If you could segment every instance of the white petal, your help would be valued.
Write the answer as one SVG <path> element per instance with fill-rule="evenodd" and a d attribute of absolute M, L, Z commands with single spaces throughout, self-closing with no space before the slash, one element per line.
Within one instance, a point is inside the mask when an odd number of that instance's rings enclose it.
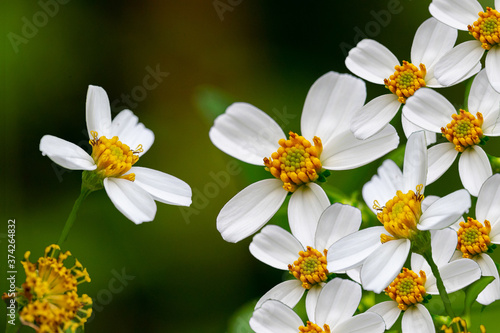
<path fill-rule="evenodd" d="M 47 156 L 55 163 L 67 169 L 74 170 L 93 170 L 97 167 L 91 156 L 84 150 L 80 147 L 70 142 L 51 135 L 44 135 L 40 142 L 39 148 L 43 156 Z"/>
<path fill-rule="evenodd" d="M 454 84 L 461 79 L 466 76 L 469 72 L 475 68 L 482 57 L 484 50 L 481 46 L 480 42 L 476 40 L 470 40 L 462 43 L 456 46 L 439 60 L 434 69 L 434 75 L 442 86 L 449 86 Z"/>
<path fill-rule="evenodd" d="M 443 280 L 444 285 L 448 293 L 451 293 L 466 287 L 467 286 L 477 280 L 481 277 L 481 271 L 477 263 L 472 260 L 468 259 L 460 259 L 444 265 L 439 268 L 440 273 Z M 431 293 L 430 290 L 426 292 Z"/>
<path fill-rule="evenodd" d="M 403 315 L 401 326 L 404 333 L 434 333 L 435 331 L 434 325 L 430 314 L 428 310 L 421 304 L 418 303 L 413 306 L 411 306 L 407 309 Z"/>
<path fill-rule="evenodd" d="M 326 285 L 325 283 L 321 283 L 313 286 L 307 293 L 305 303 L 306 308 L 306 312 L 308 316 L 309 321 L 316 323 L 316 312 L 317 304 L 319 297 L 324 285 Z"/>
<path fill-rule="evenodd" d="M 310 246 L 314 246 L 314 239 L 319 219 L 324 210 L 330 205 L 329 199 L 323 189 L 318 185 L 314 183 L 308 183 L 307 185 L 301 186 L 292 194 L 288 207 L 289 222 L 292 233 L 305 247 Z"/>
<path fill-rule="evenodd" d="M 485 70 L 482 70 L 474 79 L 470 90 L 468 102 L 469 109 L 472 114 L 476 116 L 476 112 L 480 112 L 483 116 L 483 123 L 481 127 L 485 135 L 492 136 L 496 136 L 500 135 L 500 94 L 494 90 L 489 81 Z"/>
<path fill-rule="evenodd" d="M 384 227 L 369 227 L 371 228 L 364 229 L 349 235 L 336 242 L 329 248 L 327 258 L 328 263 L 327 268 L 330 272 L 334 272 L 343 271 L 357 266 L 363 263 L 363 261 L 379 247 L 382 245 L 380 239 L 381 234 L 386 232 Z"/>
<path fill-rule="evenodd" d="M 405 151 L 403 169 L 403 187 L 402 192 L 406 193 L 411 190 L 415 192 L 417 187 L 421 185 L 423 186 L 421 192 L 424 193 L 425 189 L 427 174 L 427 169 L 428 165 L 427 160 L 427 151 L 425 135 L 423 131 L 412 133 L 408 139 Z"/>
<path fill-rule="evenodd" d="M 500 0 L 496 0 L 494 1 L 495 7 L 497 10 L 500 9 Z"/>
<path fill-rule="evenodd" d="M 111 121 L 111 113 L 109 99 L 104 89 L 100 87 L 89 85 L 87 93 L 86 106 L 86 120 L 89 137 L 92 138 L 91 131 L 96 131 L 99 137 L 104 136 L 108 137 L 110 135 Z"/>
<path fill-rule="evenodd" d="M 279 226 L 272 225 L 268 225 L 261 230 L 261 232 L 255 235 L 249 247 L 250 252 L 259 260 L 275 268 L 284 270 L 288 270 L 288 265 L 293 263 L 299 256 L 299 252 L 305 250 L 305 249 L 296 238 Z"/>
<path fill-rule="evenodd" d="M 363 288 L 378 293 L 385 289 L 395 278 L 401 270 L 409 252 L 411 243 L 406 239 L 396 239 L 384 243 L 371 254 L 364 262 L 361 272 L 361 277 Z"/>
<path fill-rule="evenodd" d="M 129 172 L 135 174 L 135 183 L 148 192 L 155 200 L 172 205 L 189 206 L 191 203 L 192 192 L 190 186 L 183 181 L 171 175 L 152 169 L 141 167 L 132 167 Z"/>
<path fill-rule="evenodd" d="M 438 267 L 448 263 L 455 252 L 458 240 L 457 237 L 457 233 L 454 229 L 446 228 L 445 229 L 433 231 L 431 239 L 432 255 L 434 261 Z"/>
<path fill-rule="evenodd" d="M 411 98 L 408 98 L 403 110 L 403 114 L 408 120 L 424 129 L 437 133 L 441 133 L 441 128 L 445 126 L 452 120 L 452 115 L 456 113 L 454 106 L 443 96 L 434 90 L 427 88 L 422 88 L 417 90 Z"/>
<path fill-rule="evenodd" d="M 378 213 L 373 207 L 375 201 L 376 201 L 383 206 L 388 200 L 393 198 L 398 190 L 402 190 L 403 186 L 403 175 L 401 171 L 394 161 L 390 160 L 385 160 L 381 166 L 377 170 L 377 174 L 372 177 L 372 179 L 363 186 L 362 193 L 366 205 L 376 214 Z"/>
<path fill-rule="evenodd" d="M 111 124 L 110 137 L 118 136 L 119 140 L 129 146 L 134 151 L 140 144 L 142 147 L 142 152 L 138 154 L 141 156 L 149 150 L 154 141 L 154 133 L 143 124 L 138 122 L 138 117 L 134 115 L 132 111 L 128 110 L 123 110 L 114 118 Z"/>
<path fill-rule="evenodd" d="M 301 125 L 302 135 L 310 141 L 315 135 L 322 140 L 323 146 L 327 146 L 329 141 L 346 130 L 349 125 L 352 114 L 363 106 L 366 96 L 366 90 L 365 83 L 360 79 L 348 74 L 340 74 L 333 72 L 329 72 L 320 77 L 311 87 L 307 95 L 301 119 Z"/>
<path fill-rule="evenodd" d="M 324 210 L 320 218 L 315 235 L 315 248 L 321 251 L 324 249 L 328 249 L 332 244 L 341 238 L 359 230 L 362 221 L 361 212 L 360 210 L 349 205 L 344 205 L 339 203 L 335 203 Z"/>
<path fill-rule="evenodd" d="M 287 138 L 278 124 L 267 114 L 252 105 L 245 103 L 234 103 L 227 108 L 224 114 L 217 117 L 209 133 L 210 139 L 215 146 L 224 152 L 236 158 L 248 163 L 263 166 L 263 158 L 270 157 L 273 152 L 277 151 L 279 146 L 278 141 L 283 138 Z"/>
<path fill-rule="evenodd" d="M 490 49 L 487 53 L 485 63 L 485 67 L 489 81 L 492 86 L 496 91 L 500 93 L 500 47 L 496 45 Z"/>
<path fill-rule="evenodd" d="M 402 310 L 398 308 L 398 303 L 394 301 L 387 301 L 376 304 L 367 310 L 367 312 L 373 312 L 379 314 L 383 319 L 385 323 L 385 326 L 387 330 L 391 328 L 394 324 L 398 318 Z"/>
<path fill-rule="evenodd" d="M 387 94 L 376 97 L 356 112 L 352 119 L 351 126 L 351 130 L 357 139 L 363 140 L 368 138 L 382 130 L 394 117 L 397 113 L 401 105 L 396 95 L 391 93 L 392 94 Z"/>
<path fill-rule="evenodd" d="M 253 234 L 272 218 L 272 217 L 280 207 L 284 201 L 288 192 L 282 188 L 282 181 L 277 179 L 265 179 L 250 185 L 234 196 L 222 209 L 217 217 L 217 228 L 225 240 L 229 242 L 237 242 Z"/>
<path fill-rule="evenodd" d="M 427 280 L 425 284 L 426 288 L 430 279 L 432 279 L 435 284 L 435 280 L 433 274 L 429 265 L 422 255 L 416 253 L 412 253 L 411 256 L 411 270 L 418 274 L 421 270 L 425 272 L 427 276 Z M 435 253 L 434 249 L 431 250 L 433 250 L 433 254 Z"/>
<path fill-rule="evenodd" d="M 381 44 L 371 39 L 362 39 L 357 45 L 357 46 L 350 50 L 345 62 L 346 67 L 353 73 L 370 82 L 378 84 L 384 84 L 384 79 L 395 73 L 395 66 L 400 64 L 398 60 L 391 51 Z"/>
<path fill-rule="evenodd" d="M 156 212 L 156 205 L 149 193 L 133 182 L 120 178 L 109 177 L 104 179 L 103 183 L 107 194 L 117 209 L 130 220 L 137 224 L 144 222 L 152 221 L 154 219 Z"/>
<path fill-rule="evenodd" d="M 483 305 L 488 305 L 496 300 L 500 299 L 500 279 L 497 267 L 496 267 L 495 263 L 489 255 L 483 253 L 478 256 L 474 258 L 481 270 L 483 276 L 492 276 L 496 278 L 478 295 L 476 300 Z"/>
<path fill-rule="evenodd" d="M 295 305 L 299 302 L 303 295 L 305 290 L 302 286 L 302 283 L 296 279 L 285 281 L 277 285 L 271 289 L 265 294 L 260 298 L 255 307 L 256 309 L 262 306 L 265 301 L 271 299 L 279 301 L 291 308 L 295 307 Z"/>
<path fill-rule="evenodd" d="M 458 34 L 456 29 L 446 25 L 431 17 L 422 23 L 417 30 L 413 42 L 411 50 L 411 62 L 417 66 L 422 63 L 426 66 L 427 72 L 425 79 L 427 84 L 429 71 L 444 54 L 453 48 Z"/>
<path fill-rule="evenodd" d="M 463 189 L 454 192 L 436 201 L 422 214 L 418 223 L 417 228 L 420 230 L 442 229 L 449 226 L 455 222 L 466 212 L 467 212 L 471 205 L 471 201 L 469 193 Z"/>
<path fill-rule="evenodd" d="M 483 11 L 481 5 L 475 0 L 433 0 L 429 6 L 429 10 L 432 16 L 446 24 L 457 29 L 466 31 L 468 26 L 477 20 L 479 12 Z"/>
<path fill-rule="evenodd" d="M 421 127 L 415 124 L 408 120 L 404 114 L 404 111 L 403 111 L 401 120 L 402 122 L 403 131 L 404 131 L 406 137 L 408 138 L 412 133 L 420 131 L 424 131 L 425 135 L 426 143 L 427 146 L 436 142 L 436 133 L 434 132 L 428 131 Z M 405 106 L 403 106 L 403 110 L 404 110 Z"/>
<path fill-rule="evenodd" d="M 426 210 L 431 205 L 441 197 L 430 195 L 429 196 L 425 196 L 424 200 L 422 201 L 421 206 L 422 212 Z"/>
<path fill-rule="evenodd" d="M 427 185 L 431 184 L 445 173 L 453 163 L 458 153 L 453 143 L 446 142 L 438 144 L 428 149 L 428 166 L 427 179 L 426 181 Z"/>
<path fill-rule="evenodd" d="M 355 168 L 369 163 L 377 159 L 391 151 L 397 147 L 399 143 L 399 138 L 393 126 L 387 125 L 382 131 L 365 140 L 357 140 L 350 131 L 345 133 L 339 140 L 326 147 L 325 145 L 320 159 L 325 169 L 334 170 L 346 170 Z"/>
<path fill-rule="evenodd" d="M 490 233 L 490 237 L 494 237 L 500 233 L 500 205 L 498 204 L 500 201 L 500 174 L 495 174 L 486 180 L 480 190 L 476 206 L 476 219 L 482 223 L 484 220 L 488 220 L 492 224 L 492 229 Z"/>
<path fill-rule="evenodd" d="M 381 333 L 385 331 L 385 325 L 382 317 L 374 313 L 362 313 L 339 323 L 338 324 L 334 324 L 332 332 L 345 333 Z"/>
<path fill-rule="evenodd" d="M 354 281 L 360 284 L 361 284 L 361 267 L 363 266 L 357 266 L 357 267 L 347 270 L 346 269 L 346 274 Z"/>
<path fill-rule="evenodd" d="M 315 317 L 316 322 L 336 325 L 336 324 L 348 319 L 353 315 L 357 308 L 361 299 L 362 293 L 360 285 L 352 281 L 336 278 L 326 284 L 323 288 L 317 302 Z M 336 332 L 334 327 L 331 327 L 332 331 Z"/>
<path fill-rule="evenodd" d="M 487 156 L 483 149 L 477 145 L 473 145 L 464 151 L 460 157 L 459 162 L 459 170 L 460 178 L 464 187 L 469 191 L 472 196 L 477 196 L 482 185 L 486 180 L 486 179 L 492 175 L 492 170 L 491 165 Z"/>
<path fill-rule="evenodd" d="M 278 332 L 283 333 L 297 333 L 298 327 L 303 326 L 303 323 L 299 316 L 289 307 L 278 301 L 274 300 L 268 300 L 263 303 L 261 307 L 257 308 L 254 312 L 249 322 L 251 329 L 257 333 L 274 333 Z"/>

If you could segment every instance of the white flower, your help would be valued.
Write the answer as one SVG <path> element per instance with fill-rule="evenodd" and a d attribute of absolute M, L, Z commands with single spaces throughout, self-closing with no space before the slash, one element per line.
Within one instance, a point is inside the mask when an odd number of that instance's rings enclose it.
<path fill-rule="evenodd" d="M 435 277 L 429 265 L 421 255 L 413 253 L 411 259 L 411 271 L 404 268 L 397 278 L 385 291 L 394 300 L 378 303 L 366 311 L 377 313 L 383 317 L 386 325 L 386 329 L 390 329 L 398 318 L 400 314 L 404 309 L 402 321 L 402 333 L 435 332 L 432 318 L 428 310 L 421 304 L 425 298 L 426 294 L 433 295 L 439 295 Z M 433 232 L 432 239 L 432 253 L 434 261 L 437 265 L 447 293 L 452 293 L 465 287 L 480 278 L 481 272 L 478 265 L 467 259 L 461 259 L 450 262 L 457 243 L 456 233 L 449 228 Z M 404 288 L 411 286 L 413 290 L 409 295 Z M 399 294 L 399 288 L 403 288 L 403 293 Z M 401 302 L 396 301 L 399 295 Z"/>
<path fill-rule="evenodd" d="M 446 85 L 462 77 L 479 63 L 485 51 L 487 50 L 485 65 L 486 72 L 490 83 L 497 92 L 500 92 L 500 49 L 499 45 L 500 39 L 500 16 L 497 10 L 489 8 L 484 13 L 482 7 L 478 1 L 474 0 L 433 0 L 429 6 L 429 10 L 433 17 L 455 29 L 467 31 L 476 39 L 459 44 L 445 55 L 442 58 L 436 66 L 435 75 L 440 83 Z M 495 0 L 495 8 L 500 9 L 500 0 Z"/>
<path fill-rule="evenodd" d="M 346 66 L 350 71 L 364 79 L 376 84 L 384 84 L 392 93 L 380 96 L 369 102 L 354 115 L 351 125 L 351 129 L 357 138 L 365 139 L 379 132 L 396 114 L 401 106 L 421 87 L 427 86 L 436 88 L 456 84 L 479 71 L 480 65 L 472 68 L 454 81 L 444 85 L 440 84 L 434 76 L 434 67 L 438 60 L 448 51 L 452 49 L 457 37 L 457 31 L 431 18 L 420 25 L 415 35 L 411 50 L 411 62 L 403 61 L 403 66 L 391 51 L 381 44 L 371 39 L 365 39 L 359 42 L 355 48 L 351 49 L 345 61 Z M 419 130 L 402 117 L 402 122 L 407 138 L 411 133 Z M 429 143 L 435 142 L 435 136 L 427 133 Z"/>
<path fill-rule="evenodd" d="M 460 152 L 459 165 L 459 174 L 463 185 L 473 196 L 477 195 L 482 184 L 493 172 L 488 158 L 484 150 L 477 144 L 482 143 L 483 135 L 490 136 L 500 136 L 500 94 L 495 91 L 488 82 L 486 73 L 483 69 L 475 78 L 471 87 L 468 102 L 468 112 L 460 109 L 461 115 L 457 114 L 454 106 L 444 97 L 435 91 L 424 88 L 419 90 L 407 103 L 403 112 L 410 121 L 423 128 L 430 131 L 443 134 L 449 142 L 437 144 L 429 149 L 429 166 L 427 180 L 427 184 L 434 182 L 450 167 Z"/>
<path fill-rule="evenodd" d="M 371 333 L 384 332 L 385 326 L 382 318 L 378 315 L 372 312 L 366 312 L 352 317 L 358 306 L 362 295 L 361 287 L 354 282 L 335 278 L 326 284 L 319 295 L 316 307 L 307 311 L 308 321 L 305 327 L 299 316 L 290 308 L 281 302 L 274 300 L 267 300 L 260 307 L 255 310 L 250 321 L 250 327 L 257 333 L 286 333 L 309 332 L 314 328 L 314 332 L 337 333 L 345 333 L 349 332 L 364 333 Z"/>
<path fill-rule="evenodd" d="M 482 272 L 482 276 L 492 276 L 496 278 L 478 295 L 477 301 L 484 305 L 488 305 L 496 300 L 500 299 L 500 279 L 498 270 L 492 258 L 487 253 L 489 244 L 500 244 L 500 174 L 495 174 L 486 180 L 480 190 L 476 206 L 476 219 L 468 218 L 468 221 L 461 220 L 450 227 L 458 232 L 461 241 L 459 245 L 460 249 L 455 252 L 454 258 L 458 258 L 467 257 L 477 262 Z"/>
<path fill-rule="evenodd" d="M 348 129 L 353 112 L 362 106 L 366 97 L 366 89 L 363 81 L 350 75 L 329 72 L 315 82 L 307 95 L 301 119 L 302 137 L 290 131 L 290 140 L 285 140 L 285 134 L 277 123 L 269 116 L 255 107 L 245 103 L 235 103 L 228 107 L 225 113 L 217 118 L 209 133 L 213 144 L 226 153 L 245 162 L 266 167 L 275 178 L 262 180 L 245 188 L 230 200 L 222 209 L 217 218 L 217 228 L 226 241 L 237 242 L 256 232 L 271 218 L 283 203 L 288 193 L 292 192 L 288 208 L 290 216 L 295 211 L 308 216 L 308 206 L 317 205 L 326 208 L 330 203 L 325 193 L 319 185 L 314 182 L 318 179 L 323 169 L 334 170 L 343 170 L 352 169 L 366 164 L 380 157 L 397 147 L 399 139 L 394 128 L 390 125 L 375 136 L 365 141 L 357 140 Z M 319 214 L 307 217 L 316 222 L 319 218 Z"/>
<path fill-rule="evenodd" d="M 316 221 L 301 215 L 294 218 L 290 217 L 290 225 L 293 235 L 276 225 L 269 225 L 263 228 L 259 234 L 255 235 L 250 246 L 250 251 L 256 258 L 269 265 L 278 269 L 288 270 L 296 279 L 284 281 L 273 288 L 260 299 L 256 306 L 260 307 L 265 300 L 270 299 L 278 300 L 290 307 L 294 307 L 301 298 L 303 294 L 307 289 L 306 308 L 311 311 L 315 308 L 318 295 L 324 285 L 329 273 L 326 267 L 327 249 L 337 240 L 358 230 L 361 224 L 361 212 L 352 206 L 335 203 L 322 212 L 320 219 Z M 309 207 L 309 211 L 320 208 Z"/>
<path fill-rule="evenodd" d="M 424 199 L 422 203 L 427 171 L 427 154 L 424 133 L 420 131 L 412 134 L 408 140 L 405 153 L 402 173 L 394 162 L 387 159 L 378 170 L 378 174 L 363 186 L 363 197 L 367 204 L 375 203 L 373 209 L 380 221 L 384 221 L 384 226 L 371 227 L 351 234 L 334 243 L 329 249 L 328 263 L 327 268 L 332 271 L 350 269 L 362 264 L 361 273 L 361 281 L 364 288 L 379 293 L 395 278 L 402 268 L 410 250 L 411 242 L 418 238 L 422 231 L 446 228 L 458 220 L 470 207 L 471 203 L 470 196 L 466 190 L 458 190 L 428 205 Z M 386 203 L 382 208 L 379 203 Z"/>
<path fill-rule="evenodd" d="M 94 178 L 93 182 L 104 187 L 111 200 L 117 209 L 136 224 L 153 220 L 156 213 L 156 207 L 155 200 L 169 204 L 187 206 L 191 205 L 191 189 L 186 183 L 172 176 L 153 169 L 131 166 L 153 145 L 154 135 L 152 131 L 146 128 L 130 110 L 121 111 L 111 122 L 111 114 L 109 100 L 105 91 L 101 87 L 89 86 L 87 94 L 86 111 L 87 128 L 93 152 L 91 156 L 80 147 L 65 140 L 49 135 L 42 137 L 40 147 L 42 154 L 47 156 L 56 163 L 68 169 L 93 171 L 88 176 Z M 136 148 L 132 151 L 129 147 Z"/>

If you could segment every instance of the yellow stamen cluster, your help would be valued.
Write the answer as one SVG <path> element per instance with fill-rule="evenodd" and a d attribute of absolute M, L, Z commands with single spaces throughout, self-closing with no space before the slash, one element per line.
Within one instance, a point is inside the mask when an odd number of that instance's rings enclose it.
<path fill-rule="evenodd" d="M 395 73 L 388 78 L 390 79 L 384 79 L 385 86 L 393 93 L 397 95 L 399 103 L 405 103 L 407 98 L 413 95 L 417 89 L 427 86 L 424 79 L 426 74 L 426 68 L 424 64 L 420 64 L 418 69 L 415 65 L 406 61 L 403 61 L 403 65 L 395 65 Z"/>
<path fill-rule="evenodd" d="M 288 269 L 293 276 L 302 282 L 302 288 L 309 289 L 315 284 L 326 281 L 328 272 L 326 254 L 327 256 L 327 250 L 325 249 L 323 254 L 317 250 L 308 246 L 306 251 L 299 251 L 299 257 L 292 265 L 288 265 Z"/>
<path fill-rule="evenodd" d="M 457 151 L 462 152 L 469 146 L 476 144 L 478 144 L 483 136 L 483 132 L 481 128 L 483 121 L 483 117 L 481 113 L 477 111 L 477 118 L 467 111 L 460 109 L 460 114 L 453 114 L 451 123 L 447 124 L 446 128 L 442 126 L 441 131 L 444 137 L 449 141 L 454 144 Z"/>
<path fill-rule="evenodd" d="M 306 327 L 302 326 L 299 327 L 299 333 L 305 332 L 310 333 L 323 333 L 321 332 L 327 333 L 331 333 L 329 325 L 325 324 L 323 325 L 324 331 L 322 328 L 315 324 L 310 322 L 311 321 L 307 321 L 307 325 Z"/>
<path fill-rule="evenodd" d="M 317 136 L 313 138 L 314 145 L 304 138 L 295 133 L 289 132 L 290 137 L 288 141 L 284 139 L 279 140 L 279 149 L 271 155 L 271 159 L 264 157 L 264 164 L 267 170 L 275 177 L 282 180 L 284 184 L 283 188 L 290 192 L 294 192 L 300 185 L 317 180 L 322 167 L 319 157 L 323 149 L 321 141 Z"/>
<path fill-rule="evenodd" d="M 482 47 L 487 50 L 490 50 L 492 46 L 500 43 L 500 14 L 497 10 L 487 7 L 487 12 L 479 12 L 479 19 L 473 23 L 473 26 L 469 25 L 468 29 L 471 35 L 476 39 L 482 43 Z"/>
<path fill-rule="evenodd" d="M 25 259 L 22 263 L 26 273 L 26 279 L 18 296 L 19 304 L 26 303 L 19 312 L 22 323 L 36 329 L 40 333 L 76 331 L 78 327 L 82 327 L 92 313 L 92 299 L 85 294 L 79 297 L 77 293 L 77 285 L 86 282 L 90 282 L 90 277 L 79 261 L 75 259 L 73 267 L 69 268 L 65 267 L 63 262 L 72 254 L 68 251 L 62 254 L 58 245 L 51 245 L 46 248 L 44 257 L 39 258 L 37 262 L 32 264 L 29 260 L 30 252 L 26 252 Z"/>
<path fill-rule="evenodd" d="M 470 333 L 467 328 L 467 324 L 465 320 L 459 317 L 455 317 L 452 321 L 449 326 L 445 325 L 442 326 L 441 329 L 444 333 Z M 480 329 L 481 333 L 486 333 L 486 329 L 485 329 L 484 325 L 480 325 Z"/>
<path fill-rule="evenodd" d="M 139 158 L 137 154 L 143 151 L 141 144 L 133 151 L 125 144 L 118 140 L 117 135 L 110 139 L 109 139 L 104 136 L 98 137 L 98 133 L 94 131 L 91 132 L 93 139 L 88 142 L 92 145 L 92 156 L 97 166 L 96 173 L 102 174 L 102 178 L 113 177 L 123 178 L 131 181 L 135 181 L 135 174 L 131 173 L 132 174 L 123 175 L 137 162 Z"/>
<path fill-rule="evenodd" d="M 462 251 L 464 258 L 470 258 L 477 254 L 479 254 L 487 251 L 490 244 L 490 239 L 489 234 L 491 230 L 491 223 L 487 220 L 484 221 L 484 226 L 478 221 L 468 217 L 466 222 L 460 222 L 460 228 L 458 232 L 458 238 L 457 249 Z"/>
<path fill-rule="evenodd" d="M 423 302 L 426 291 L 424 285 L 426 281 L 426 275 L 424 271 L 420 271 L 420 277 L 413 271 L 403 267 L 403 272 L 399 274 L 396 278 L 385 290 L 386 294 L 398 303 L 398 308 L 405 311 L 410 305 Z"/>
<path fill-rule="evenodd" d="M 421 208 L 421 203 L 424 197 L 420 192 L 424 186 L 420 185 L 416 187 L 417 193 L 416 193 L 411 190 L 404 195 L 401 191 L 397 191 L 396 196 L 389 200 L 384 207 L 380 207 L 377 201 L 374 202 L 373 208 L 380 212 L 377 215 L 378 220 L 383 224 L 385 228 L 392 236 L 381 234 L 381 242 L 384 243 L 391 240 L 403 238 L 410 239 L 418 232 L 417 225 L 418 222 L 422 213 Z"/>

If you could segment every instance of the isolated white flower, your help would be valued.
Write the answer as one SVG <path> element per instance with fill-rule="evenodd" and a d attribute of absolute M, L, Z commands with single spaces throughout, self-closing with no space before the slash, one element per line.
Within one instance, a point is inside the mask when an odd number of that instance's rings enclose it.
<path fill-rule="evenodd" d="M 365 141 L 357 140 L 348 129 L 353 112 L 362 107 L 366 96 L 366 88 L 363 81 L 350 75 L 330 72 L 321 77 L 312 85 L 307 96 L 301 118 L 302 137 L 290 131 L 290 139 L 286 141 L 284 132 L 272 118 L 254 106 L 244 103 L 235 103 L 228 107 L 225 113 L 217 118 L 209 134 L 213 144 L 226 153 L 245 162 L 266 167 L 275 178 L 262 180 L 245 188 L 230 200 L 222 209 L 217 218 L 217 228 L 226 241 L 237 242 L 256 232 L 272 217 L 282 204 L 288 194 L 292 193 L 288 208 L 290 216 L 295 212 L 317 222 L 320 215 L 308 215 L 308 206 L 317 205 L 326 208 L 330 203 L 323 189 L 316 182 L 320 177 L 323 170 L 344 170 L 356 168 L 377 159 L 397 147 L 399 139 L 394 128 L 389 125 L 376 135 Z"/>
<path fill-rule="evenodd" d="M 485 13 L 479 1 L 474 0 L 433 0 L 429 6 L 429 10 L 432 16 L 438 20 L 456 29 L 467 31 L 476 39 L 464 42 L 456 46 L 450 51 L 436 64 L 435 75 L 439 82 L 444 85 L 448 85 L 453 82 L 462 77 L 479 63 L 485 51 L 487 51 L 485 62 L 485 69 L 490 83 L 497 92 L 500 92 L 500 13 L 496 10 L 500 9 L 500 0 L 495 0 L 495 9 L 488 7 Z"/>
<path fill-rule="evenodd" d="M 328 277 L 328 273 L 344 273 L 342 272 L 330 272 L 326 269 L 327 261 L 327 249 L 337 240 L 358 230 L 361 224 L 361 212 L 352 206 L 336 203 L 325 209 L 321 214 L 319 221 L 314 221 L 301 215 L 295 216 L 289 216 L 292 234 L 275 225 L 267 225 L 254 237 L 249 250 L 256 258 L 269 265 L 278 269 L 288 270 L 296 279 L 284 281 L 273 288 L 260 299 L 256 306 L 260 307 L 265 300 L 270 299 L 278 300 L 293 308 L 301 298 L 303 294 L 307 289 L 306 308 L 312 311 L 316 305 L 317 298 Z M 321 207 L 309 207 L 309 211 L 315 209 L 321 209 Z"/>
<path fill-rule="evenodd" d="M 40 149 L 43 155 L 65 168 L 72 170 L 84 170 L 84 178 L 96 185 L 96 189 L 104 187 L 111 200 L 118 210 L 136 224 L 153 220 L 156 213 L 156 207 L 155 200 L 169 204 L 187 206 L 191 205 L 191 189 L 185 182 L 165 173 L 148 168 L 131 166 L 153 145 L 154 135 L 152 131 L 146 128 L 130 110 L 123 110 L 111 122 L 111 114 L 108 96 L 103 88 L 90 85 L 87 92 L 86 111 L 87 129 L 92 147 L 92 154 L 90 155 L 80 147 L 65 140 L 49 135 L 43 136 L 40 143 Z M 134 151 L 128 147 L 137 147 Z"/>
<path fill-rule="evenodd" d="M 408 101 L 403 112 L 410 121 L 427 130 L 441 134 L 450 142 L 437 144 L 429 149 L 427 185 L 433 182 L 449 169 L 460 152 L 459 165 L 459 174 L 463 185 L 473 196 L 477 196 L 480 188 L 484 181 L 492 175 L 492 170 L 488 157 L 479 144 L 484 142 L 484 136 L 500 136 L 500 94 L 495 91 L 488 82 L 484 69 L 473 79 L 468 100 L 468 111 L 462 110 L 457 114 L 454 106 L 444 97 L 435 91 L 424 88 L 416 92 L 412 99 Z"/>
<path fill-rule="evenodd" d="M 427 153 L 424 132 L 420 131 L 412 134 L 408 140 L 405 153 L 402 173 L 394 162 L 387 159 L 378 170 L 378 174 L 365 184 L 362 191 L 364 199 L 368 206 L 374 203 L 372 209 L 384 226 L 372 227 L 358 231 L 343 238 L 333 244 L 329 249 L 328 263 L 327 268 L 332 271 L 349 269 L 362 265 L 361 272 L 361 281 L 364 289 L 380 292 L 390 284 L 401 270 L 410 250 L 411 243 L 419 239 L 421 231 L 442 229 L 457 221 L 471 206 L 470 194 L 465 190 L 458 190 L 428 205 L 424 199 L 425 182 L 427 171 Z M 381 208 L 380 203 L 386 203 Z"/>
<path fill-rule="evenodd" d="M 500 244 L 500 174 L 495 174 L 486 180 L 480 190 L 476 206 L 476 219 L 468 218 L 466 223 L 463 219 L 451 226 L 458 234 L 459 242 L 458 249 L 455 253 L 454 258 L 456 259 L 464 257 L 469 258 L 478 263 L 484 276 L 492 276 L 496 278 L 478 295 L 477 301 L 484 305 L 488 305 L 496 300 L 500 299 L 500 279 L 498 270 L 492 258 L 486 253 L 490 245 L 495 244 Z"/>
<path fill-rule="evenodd" d="M 413 253 L 411 257 L 411 270 L 405 268 L 385 290 L 386 294 L 393 300 L 379 303 L 371 307 L 368 311 L 377 313 L 383 317 L 386 325 L 386 329 L 390 329 L 398 318 L 402 310 L 404 312 L 402 319 L 402 333 L 411 333 L 435 332 L 431 315 L 422 303 L 426 300 L 426 295 L 439 295 L 435 277 L 429 265 L 421 255 Z M 481 274 L 479 266 L 470 260 L 464 259 L 449 262 L 453 255 L 457 242 L 456 232 L 449 228 L 432 232 L 432 251 L 433 259 L 438 268 L 447 293 L 452 293 L 467 286 L 480 278 Z"/>
<path fill-rule="evenodd" d="M 436 88 L 457 84 L 479 71 L 480 65 L 472 68 L 454 81 L 444 85 L 440 84 L 434 76 L 434 69 L 436 64 L 445 53 L 452 49 L 457 37 L 457 31 L 434 19 L 430 18 L 422 23 L 415 34 L 411 50 L 411 62 L 403 61 L 402 65 L 391 51 L 381 44 L 371 39 L 365 39 L 359 42 L 349 53 L 345 61 L 346 67 L 353 73 L 370 82 L 377 84 L 384 84 L 392 93 L 376 97 L 355 113 L 351 124 L 351 128 L 356 138 L 365 139 L 377 133 L 388 124 L 398 111 L 401 106 L 420 88 L 426 86 Z M 416 128 L 402 116 L 402 121 L 406 136 L 421 129 Z M 427 134 L 429 144 L 435 141 L 435 135 Z"/>
<path fill-rule="evenodd" d="M 304 332 L 345 333 L 349 332 L 364 333 L 382 333 L 385 329 L 384 321 L 380 316 L 372 312 L 367 312 L 354 316 L 353 315 L 357 309 L 362 295 L 361 287 L 352 281 L 335 278 L 326 284 L 319 294 L 318 301 L 315 307 L 311 309 L 307 309 L 308 320 L 305 327 L 300 318 L 291 308 L 276 300 L 267 300 L 258 308 L 254 312 L 250 322 L 250 327 L 257 333 L 291 333 Z"/>

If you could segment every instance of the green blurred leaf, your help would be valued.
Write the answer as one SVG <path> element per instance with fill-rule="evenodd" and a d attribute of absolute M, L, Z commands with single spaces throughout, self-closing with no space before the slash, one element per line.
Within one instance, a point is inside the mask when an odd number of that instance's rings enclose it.
<path fill-rule="evenodd" d="M 215 119 L 218 116 L 224 113 L 227 107 L 234 102 L 234 98 L 233 98 L 228 94 L 224 91 L 216 87 L 210 86 L 200 86 L 197 90 L 194 96 L 194 101 L 197 108 L 203 118 L 211 125 L 212 125 Z"/>
<path fill-rule="evenodd" d="M 249 321 L 252 316 L 257 301 L 252 301 L 245 304 L 236 311 L 230 319 L 229 324 L 228 333 L 253 333 L 253 330 L 250 328 Z"/>
<path fill-rule="evenodd" d="M 466 288 L 465 308 L 470 310 L 470 308 L 476 299 L 479 294 L 483 291 L 485 287 L 491 283 L 494 279 L 494 277 L 492 276 L 482 276 L 481 278 Z"/>

